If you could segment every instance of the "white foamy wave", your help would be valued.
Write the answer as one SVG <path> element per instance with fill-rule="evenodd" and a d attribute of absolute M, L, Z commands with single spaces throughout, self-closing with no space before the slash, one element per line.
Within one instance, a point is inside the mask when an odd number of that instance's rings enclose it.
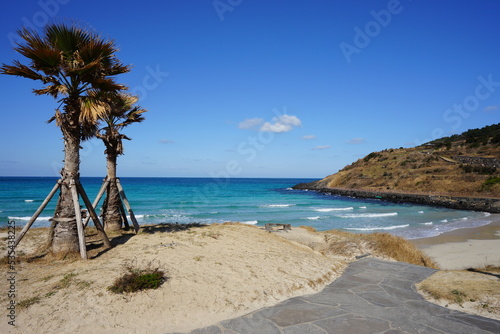
<path fill-rule="evenodd" d="M 311 220 L 316 220 L 321 218 L 318 216 L 314 216 L 316 217 L 307 217 L 304 219 Z"/>
<path fill-rule="evenodd" d="M 440 222 L 445 223 L 449 222 L 448 221 L 447 219 L 442 219 L 444 220 L 440 220 Z"/>
<path fill-rule="evenodd" d="M 265 208 L 275 208 L 290 207 L 295 205 L 293 204 L 271 204 L 267 205 L 262 205 L 258 207 Z"/>
<path fill-rule="evenodd" d="M 347 207 L 345 208 L 326 208 L 314 209 L 314 211 L 320 212 L 324 212 L 341 211 L 346 211 L 355 209 L 352 207 Z"/>
<path fill-rule="evenodd" d="M 35 200 L 31 199 L 28 199 L 24 200 L 24 202 L 32 202 Z"/>
<path fill-rule="evenodd" d="M 350 214 L 345 214 L 338 217 L 347 218 L 370 218 L 383 217 L 396 216 L 399 214 L 396 212 L 393 212 L 389 213 L 370 213 Z"/>
<path fill-rule="evenodd" d="M 366 209 L 368 207 L 364 206 L 362 206 L 358 208 L 362 209 Z"/>
<path fill-rule="evenodd" d="M 423 214 L 425 212 L 423 211 L 418 211 L 419 214 Z"/>
<path fill-rule="evenodd" d="M 419 223 L 422 225 L 433 225 L 433 222 L 425 222 L 423 223 Z"/>
<path fill-rule="evenodd" d="M 491 213 L 487 212 L 485 212 L 483 213 L 484 217 L 492 216 L 491 215 Z"/>
<path fill-rule="evenodd" d="M 249 221 L 242 221 L 239 223 L 250 225 L 254 225 L 258 224 L 258 221 L 256 220 L 253 220 Z"/>
<path fill-rule="evenodd" d="M 290 188 L 286 188 L 286 190 L 293 190 L 293 188 L 289 187 Z"/>
<path fill-rule="evenodd" d="M 344 228 L 347 230 L 366 231 L 383 230 L 390 230 L 404 228 L 409 227 L 409 224 L 404 224 L 406 225 L 400 225 L 384 227 L 375 227 L 357 228 Z"/>
<path fill-rule="evenodd" d="M 31 216 L 19 217 L 13 217 L 9 216 L 8 219 L 11 220 L 24 220 L 28 221 L 32 218 Z M 47 220 L 47 221 L 52 218 L 51 216 L 43 217 L 45 216 L 40 216 L 36 218 L 38 219 L 36 220 Z"/>

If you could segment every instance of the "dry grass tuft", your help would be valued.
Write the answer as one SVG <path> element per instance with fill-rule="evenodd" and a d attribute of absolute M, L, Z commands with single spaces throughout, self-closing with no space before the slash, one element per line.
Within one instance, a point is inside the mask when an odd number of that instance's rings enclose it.
<path fill-rule="evenodd" d="M 440 266 L 413 244 L 404 238 L 385 233 L 374 233 L 372 234 L 365 235 L 366 240 L 373 248 L 375 252 L 383 254 L 392 258 L 398 261 L 419 265 L 436 269 Z"/>
<path fill-rule="evenodd" d="M 418 248 L 406 239 L 386 233 L 360 234 L 337 230 L 325 231 L 325 240 L 326 246 L 319 250 L 326 255 L 357 256 L 362 255 L 367 253 L 371 253 L 377 256 L 386 257 L 399 261 L 428 267 L 438 269 L 438 265 L 429 257 Z"/>
<path fill-rule="evenodd" d="M 299 226 L 299 228 L 301 228 L 310 232 L 317 232 L 317 231 L 314 227 L 310 226 L 306 226 L 302 225 L 304 226 Z"/>
<path fill-rule="evenodd" d="M 460 271 L 440 271 L 416 285 L 421 292 L 435 300 L 457 305 L 463 307 L 468 304 L 477 311 L 495 314 L 500 318 L 500 268 L 490 266 L 485 268 L 464 270 Z"/>

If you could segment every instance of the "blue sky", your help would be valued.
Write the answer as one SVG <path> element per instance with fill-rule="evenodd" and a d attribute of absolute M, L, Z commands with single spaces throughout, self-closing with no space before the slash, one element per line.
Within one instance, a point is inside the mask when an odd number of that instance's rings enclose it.
<path fill-rule="evenodd" d="M 12 50 L 15 33 L 22 25 L 39 29 L 50 20 L 74 20 L 114 40 L 120 48 L 118 59 L 133 66 L 132 72 L 117 78 L 140 97 L 140 105 L 149 110 L 144 123 L 129 127 L 125 133 L 134 140 L 125 143 L 125 155 L 119 158 L 118 174 L 123 176 L 194 177 L 302 177 L 320 178 L 333 173 L 370 152 L 390 148 L 413 146 L 433 139 L 500 122 L 500 4 L 496 1 L 436 1 L 424 0 L 378 1 L 178 0 L 152 1 L 42 0 L 8 2 L 0 14 L 0 62 L 7 63 L 23 58 Z M 0 176 L 57 176 L 63 160 L 61 133 L 55 125 L 45 123 L 53 114 L 56 103 L 51 97 L 33 95 L 30 90 L 41 87 L 39 83 L 25 79 L 2 75 L 0 81 L 2 96 L 2 121 L 0 125 Z M 104 147 L 98 140 L 92 140 L 83 144 L 81 176 L 105 176 Z"/>

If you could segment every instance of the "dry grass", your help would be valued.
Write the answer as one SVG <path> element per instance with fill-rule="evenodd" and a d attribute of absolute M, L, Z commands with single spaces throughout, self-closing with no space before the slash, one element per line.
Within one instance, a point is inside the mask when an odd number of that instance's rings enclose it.
<path fill-rule="evenodd" d="M 327 255 L 339 255 L 351 257 L 371 253 L 376 256 L 392 259 L 399 261 L 428 267 L 437 269 L 438 265 L 429 257 L 413 244 L 406 239 L 386 233 L 358 234 L 338 230 L 324 231 L 325 241 L 325 247 L 319 251 Z"/>
<path fill-rule="evenodd" d="M 372 153 L 366 157 L 358 160 L 335 174 L 326 177 L 323 182 L 326 186 L 334 188 L 361 189 L 371 191 L 390 191 L 412 193 L 421 193 L 448 194 L 461 196 L 500 197 L 500 184 L 494 184 L 486 188 L 482 185 L 491 176 L 498 176 L 498 171 L 492 175 L 485 175 L 478 173 L 467 173 L 461 168 L 459 163 L 453 163 L 449 157 L 462 155 L 467 156 L 489 157 L 500 158 L 497 147 L 492 147 L 477 149 L 473 149 L 463 146 L 457 146 L 449 150 L 443 149 L 431 149 L 419 147 L 404 149 L 391 149 Z"/>
<path fill-rule="evenodd" d="M 314 227 L 310 226 L 301 226 L 298 228 L 301 228 L 310 232 L 317 232 L 317 231 Z"/>
<path fill-rule="evenodd" d="M 446 304 L 445 306 L 455 306 L 461 308 L 470 308 L 481 314 L 487 313 L 488 316 L 495 315 L 500 319 L 500 267 L 489 267 L 484 268 L 459 271 L 439 271 L 427 279 L 416 285 L 420 291 L 434 300 Z"/>

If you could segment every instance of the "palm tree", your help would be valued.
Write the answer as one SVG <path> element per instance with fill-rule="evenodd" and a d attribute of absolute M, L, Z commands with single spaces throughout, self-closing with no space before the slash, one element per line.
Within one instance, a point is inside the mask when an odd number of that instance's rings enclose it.
<path fill-rule="evenodd" d="M 103 207 L 103 217 L 106 230 L 120 230 L 122 226 L 122 222 L 120 208 L 121 205 L 119 193 L 116 182 L 116 173 L 117 157 L 124 154 L 122 139 L 130 140 L 130 138 L 120 132 L 125 127 L 131 124 L 142 122 L 144 119 L 142 113 L 148 111 L 134 104 L 139 100 L 136 96 L 123 93 L 116 94 L 118 95 L 113 95 L 107 100 L 108 112 L 102 115 L 101 119 L 104 123 L 103 127 L 96 131 L 96 136 L 102 140 L 105 146 L 105 151 L 107 162 L 107 178 L 109 181 L 107 192 Z"/>
<path fill-rule="evenodd" d="M 115 56 L 117 49 L 113 41 L 104 39 L 95 33 L 75 25 L 51 24 L 45 27 L 42 34 L 25 28 L 17 32 L 23 40 L 14 49 L 29 60 L 29 64 L 25 65 L 15 59 L 12 65 L 2 64 L 0 73 L 22 77 L 42 82 L 45 87 L 33 90 L 36 95 L 50 95 L 60 103 L 49 123 L 54 120 L 62 131 L 64 142 L 64 166 L 61 172 L 62 180 L 61 190 L 53 219 L 53 235 L 50 244 L 54 253 L 79 251 L 78 235 L 73 202 L 69 186 L 72 179 L 79 183 L 80 145 L 81 141 L 93 137 L 98 119 L 107 111 L 106 106 L 99 98 L 102 92 L 114 92 L 127 88 L 115 82 L 113 76 L 130 71 L 130 67 L 122 64 Z"/>

